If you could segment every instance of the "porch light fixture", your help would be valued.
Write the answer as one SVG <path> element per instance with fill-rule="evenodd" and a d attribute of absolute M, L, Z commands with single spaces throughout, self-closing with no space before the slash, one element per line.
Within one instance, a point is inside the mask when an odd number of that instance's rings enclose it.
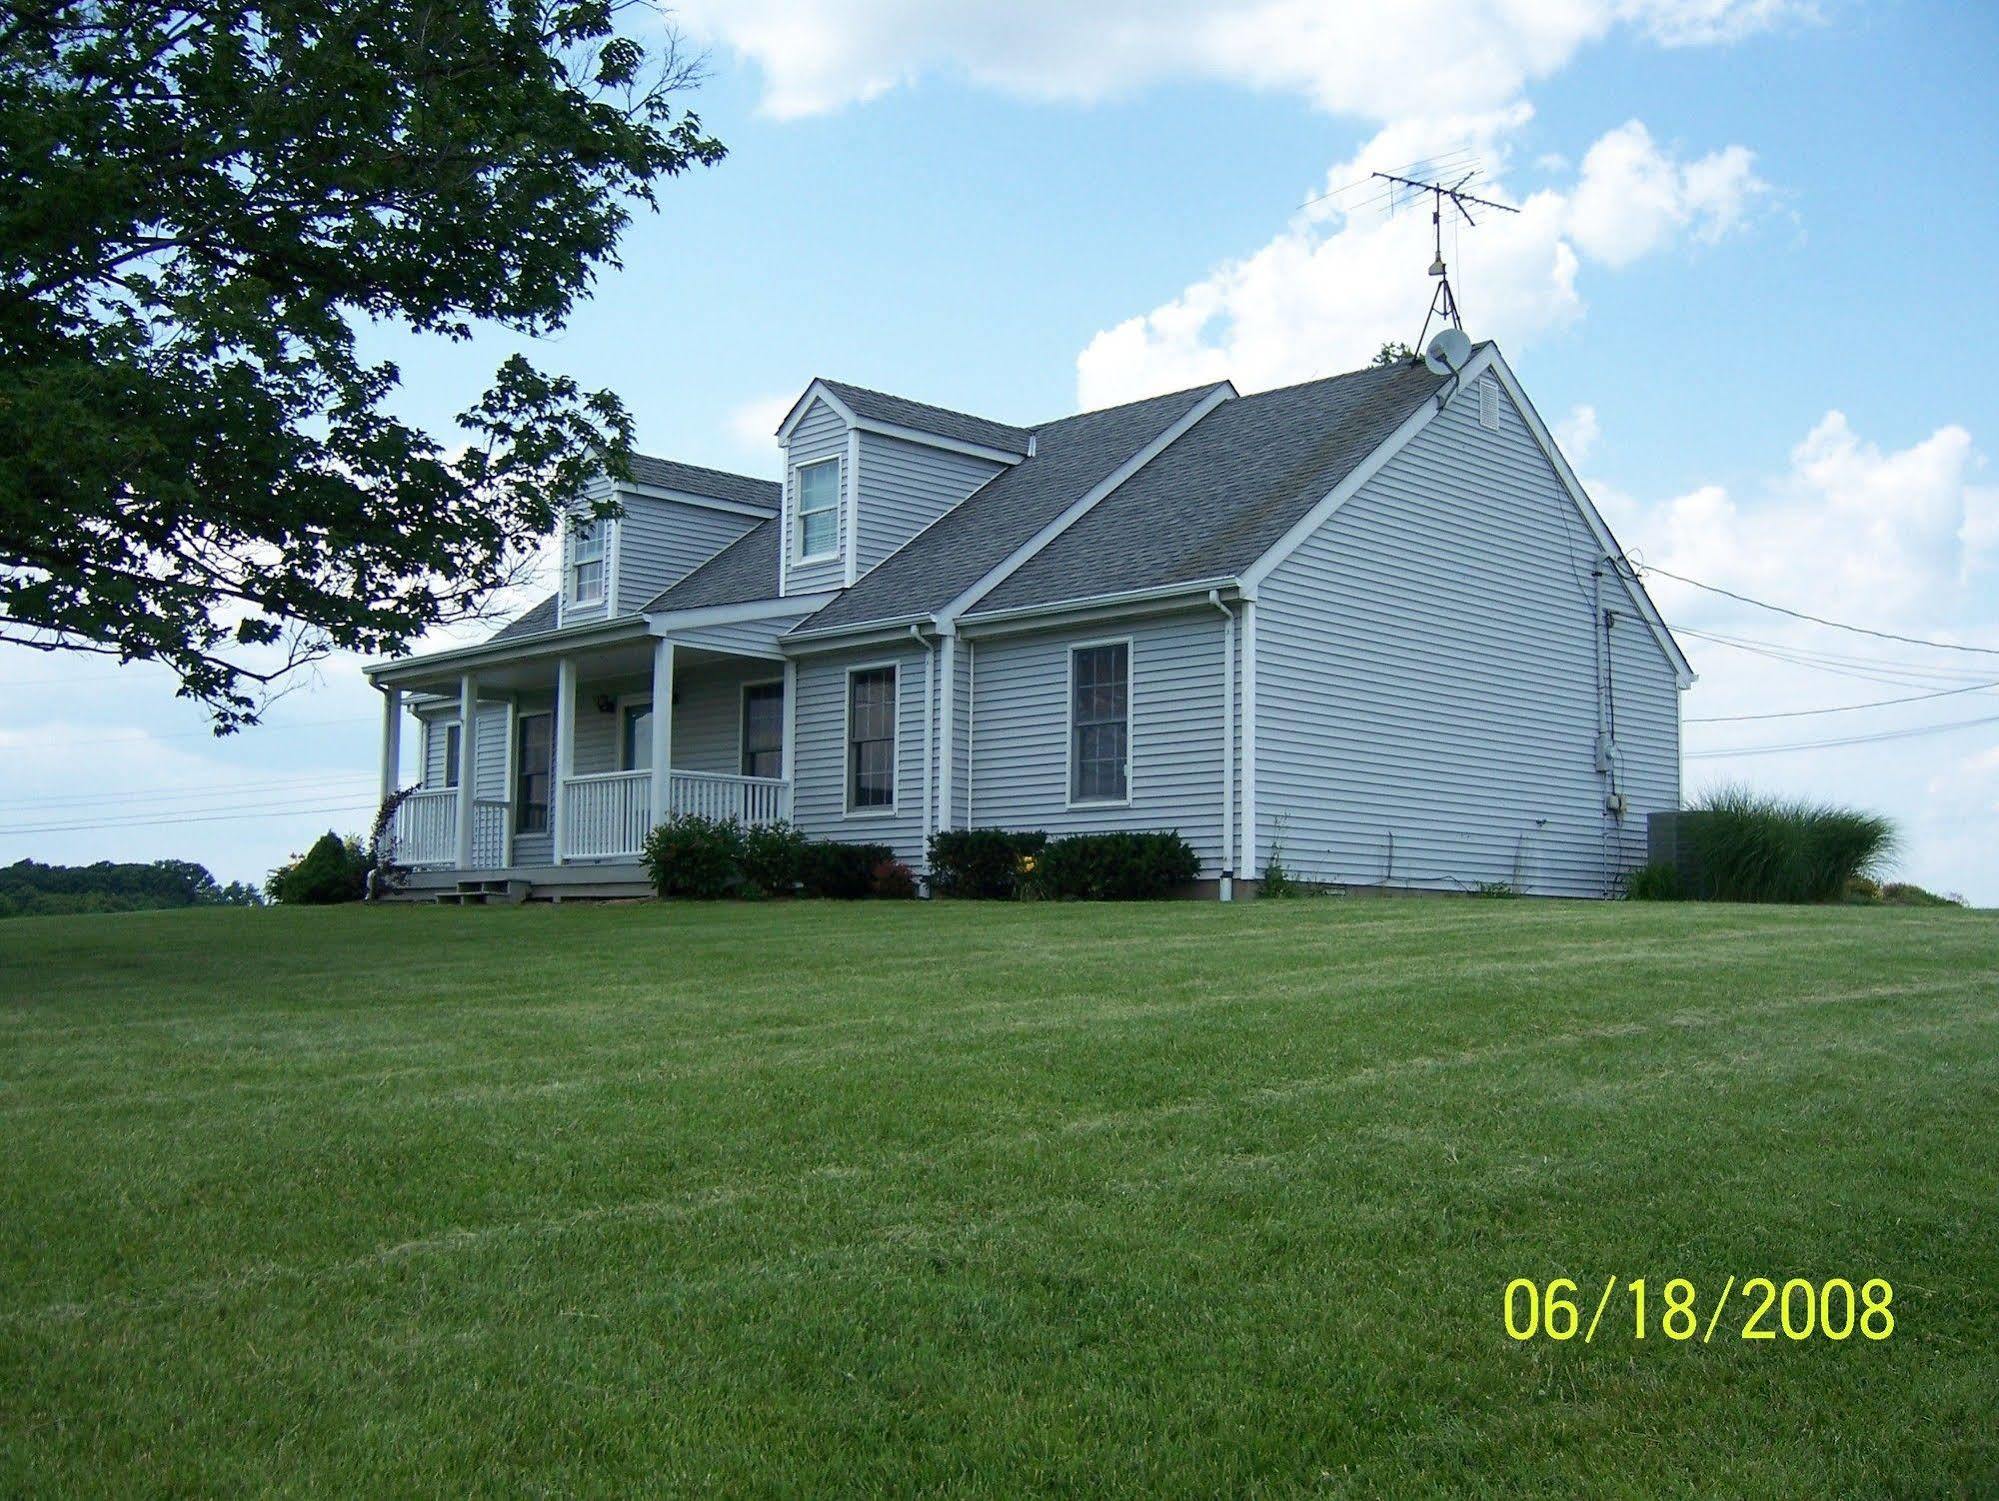
<path fill-rule="evenodd" d="M 601 713 L 608 714 L 614 712 L 617 703 L 612 695 L 599 693 L 594 700 L 596 709 Z"/>

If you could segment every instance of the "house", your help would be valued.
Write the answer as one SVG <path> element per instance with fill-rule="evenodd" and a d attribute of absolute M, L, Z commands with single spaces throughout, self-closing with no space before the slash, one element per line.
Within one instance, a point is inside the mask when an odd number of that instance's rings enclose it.
<path fill-rule="evenodd" d="M 1298 880 L 1453 891 L 1492 882 L 1546 895 L 1606 896 L 1644 855 L 1645 815 L 1680 802 L 1679 700 L 1690 667 L 1496 347 L 1484 343 L 1454 375 L 1411 360 L 1243 397 L 1227 381 L 1022 427 L 823 379 L 811 382 L 778 429 L 782 483 L 639 458 L 615 519 L 573 517 L 563 537 L 561 589 L 480 644 L 370 666 L 385 699 L 383 788 L 395 787 L 406 712 L 421 734 L 421 784 L 399 808 L 395 832 L 416 893 L 619 894 L 645 889 L 637 852 L 655 818 L 683 811 L 794 823 L 811 838 L 884 842 L 921 873 L 932 833 L 986 825 L 1076 832 L 1176 828 L 1199 853 L 1204 886 L 1226 897 L 1277 862 Z"/>

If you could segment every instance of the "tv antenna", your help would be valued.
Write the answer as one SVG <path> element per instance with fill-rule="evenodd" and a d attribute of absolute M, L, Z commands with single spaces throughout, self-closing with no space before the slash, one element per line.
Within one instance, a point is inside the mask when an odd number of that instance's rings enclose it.
<path fill-rule="evenodd" d="M 1467 204 L 1517 214 L 1516 208 L 1462 191 L 1476 174 L 1475 168 L 1453 183 L 1422 180 L 1379 171 L 1370 174 L 1391 184 L 1390 193 L 1397 187 L 1412 189 L 1431 194 L 1433 198 L 1434 257 L 1428 273 L 1437 280 L 1437 286 L 1416 347 L 1422 350 L 1431 323 L 1440 319 L 1462 333 L 1462 322 L 1458 303 L 1449 281 L 1446 263 L 1442 254 L 1442 209 L 1447 198 L 1467 222 L 1477 226 Z"/>

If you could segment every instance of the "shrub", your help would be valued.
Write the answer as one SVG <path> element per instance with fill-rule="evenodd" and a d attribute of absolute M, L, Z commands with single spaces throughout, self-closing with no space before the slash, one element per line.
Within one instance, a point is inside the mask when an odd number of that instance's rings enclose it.
<path fill-rule="evenodd" d="M 1270 854 L 1259 885 L 1258 893 L 1261 897 L 1279 899 L 1298 897 L 1304 894 L 1303 889 L 1283 863 L 1282 830 L 1284 821 L 1281 816 L 1278 821 L 1278 831 L 1273 840 Z"/>
<path fill-rule="evenodd" d="M 1878 899 L 1883 905 L 1918 907 L 1962 907 L 1966 905 L 1963 898 L 1949 894 L 1936 894 L 1912 883 L 1892 882 L 1880 887 Z"/>
<path fill-rule="evenodd" d="M 788 822 L 750 826 L 742 836 L 742 873 L 747 888 L 763 895 L 788 896 L 797 892 L 801 877 L 801 866 L 807 844 L 803 834 Z"/>
<path fill-rule="evenodd" d="M 876 863 L 871 874 L 871 887 L 874 896 L 891 899 L 912 899 L 918 894 L 914 872 L 907 864 L 893 859 Z"/>
<path fill-rule="evenodd" d="M 1193 880 L 1198 872 L 1198 858 L 1178 832 L 1080 834 L 1049 842 L 1035 859 L 1030 880 L 1033 895 L 1048 899 L 1119 900 L 1156 899 Z"/>
<path fill-rule="evenodd" d="M 894 859 L 893 851 L 886 845 L 830 842 L 814 842 L 803 845 L 800 861 L 800 882 L 806 895 L 855 900 L 869 895 L 873 892 L 875 868 Z"/>
<path fill-rule="evenodd" d="M 365 894 L 372 861 L 357 839 L 328 831 L 299 859 L 272 872 L 266 887 L 273 900 L 287 904 L 326 905 L 360 900 Z"/>
<path fill-rule="evenodd" d="M 1634 870 L 1626 877 L 1625 899 L 1637 901 L 1665 901 L 1678 900 L 1682 894 L 1680 876 L 1674 866 L 1665 862 L 1653 862 Z"/>
<path fill-rule="evenodd" d="M 643 847 L 643 859 L 656 892 L 664 898 L 716 899 L 727 895 L 743 878 L 744 832 L 734 820 L 717 820 L 693 814 L 680 814 L 652 828 Z"/>
<path fill-rule="evenodd" d="M 1684 822 L 1685 835 L 1694 857 L 1693 895 L 1702 899 L 1751 902 L 1830 902 L 1839 900 L 1856 877 L 1873 876 L 1894 846 L 1894 826 L 1878 815 L 1824 805 L 1778 799 L 1731 787 L 1712 793 L 1694 805 Z"/>
<path fill-rule="evenodd" d="M 929 840 L 929 857 L 934 889 L 941 894 L 963 898 L 1009 899 L 1016 895 L 1024 860 L 1031 860 L 1047 843 L 1047 835 L 1040 831 L 1012 831 L 994 828 L 942 831 Z"/>

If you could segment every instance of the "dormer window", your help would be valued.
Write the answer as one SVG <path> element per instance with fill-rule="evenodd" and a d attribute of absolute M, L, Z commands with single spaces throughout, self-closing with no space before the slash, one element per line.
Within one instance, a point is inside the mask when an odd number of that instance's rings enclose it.
<path fill-rule="evenodd" d="M 597 519 L 572 518 L 569 528 L 569 547 L 570 557 L 568 573 L 569 603 L 575 607 L 601 604 L 605 597 L 606 565 L 606 522 Z"/>
<path fill-rule="evenodd" d="M 838 552 L 838 511 L 840 495 L 840 462 L 837 457 L 798 466 L 795 471 L 796 514 L 793 557 L 796 562 L 808 562 L 833 556 Z"/>

